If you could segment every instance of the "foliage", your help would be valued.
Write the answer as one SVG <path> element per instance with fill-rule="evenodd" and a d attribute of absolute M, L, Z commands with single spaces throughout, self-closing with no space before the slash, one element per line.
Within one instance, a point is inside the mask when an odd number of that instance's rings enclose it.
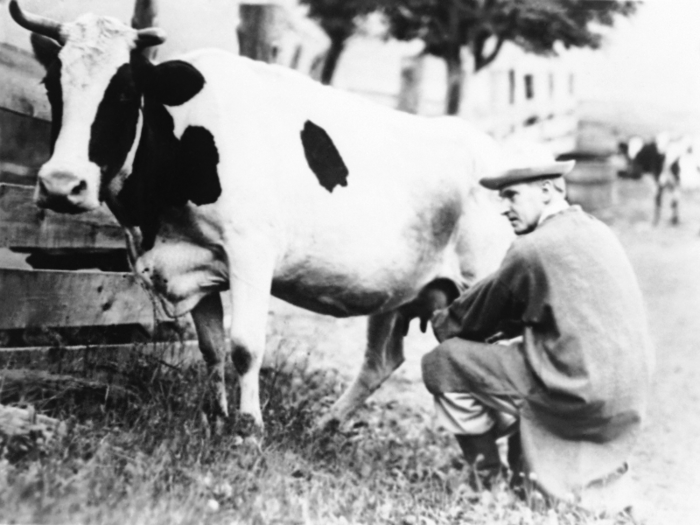
<path fill-rule="evenodd" d="M 141 397 L 139 403 L 121 403 L 107 408 L 94 399 L 74 400 L 68 405 L 39 397 L 31 400 L 55 416 L 69 418 L 73 426 L 63 441 L 47 452 L 30 452 L 21 458 L 0 457 L 0 523 L 200 524 L 237 523 L 264 524 L 338 524 L 359 523 L 416 525 L 465 524 L 633 524 L 628 516 L 604 521 L 568 507 L 550 509 L 534 500 L 529 507 L 502 484 L 488 492 L 474 493 L 466 482 L 468 477 L 450 434 L 430 429 L 425 413 L 396 403 L 382 405 L 369 402 L 350 429 L 317 435 L 312 426 L 321 410 L 344 387 L 336 376 L 282 363 L 264 371 L 261 390 L 267 434 L 261 449 L 245 446 L 228 431 L 235 422 L 227 422 L 222 433 L 211 436 L 200 415 L 207 398 L 205 367 L 179 368 L 165 365 L 160 361 L 135 354 L 120 371 L 123 381 Z M 229 396 L 233 395 L 236 386 L 230 381 Z"/>
<path fill-rule="evenodd" d="M 574 0 L 453 0 L 446 2 L 438 0 L 389 0 L 385 10 L 390 26 L 390 34 L 400 40 L 422 39 L 425 44 L 425 52 L 443 58 L 453 52 L 455 46 L 467 46 L 475 52 L 475 67 L 477 71 L 485 66 L 496 57 L 494 51 L 505 41 L 512 41 L 529 51 L 540 53 L 553 53 L 556 42 L 560 42 L 566 47 L 599 47 L 602 36 L 591 27 L 591 23 L 608 26 L 613 26 L 616 14 L 627 16 L 633 13 L 636 7 L 634 2 L 595 0 L 582 2 Z M 486 52 L 486 43 L 492 37 L 497 42 L 490 52 Z"/>
<path fill-rule="evenodd" d="M 377 2 L 370 0 L 300 0 L 301 4 L 308 6 L 308 16 L 317 21 L 329 37 L 331 41 L 331 47 L 327 56 L 321 76 L 321 83 L 330 84 L 340 56 L 348 39 L 357 32 L 359 24 L 362 18 L 377 9 Z"/>
<path fill-rule="evenodd" d="M 425 45 L 424 52 L 442 58 L 446 61 L 451 79 L 448 95 L 448 113 L 458 113 L 462 77 L 461 48 L 468 47 L 472 54 L 476 72 L 485 67 L 496 58 L 504 42 L 511 41 L 530 52 L 550 54 L 554 52 L 558 41 L 566 47 L 599 47 L 602 37 L 593 26 L 613 26 L 616 15 L 628 16 L 635 11 L 636 3 L 629 1 L 601 0 L 492 0 L 386 0 L 384 11 L 387 17 L 390 35 L 400 40 L 421 39 Z"/>

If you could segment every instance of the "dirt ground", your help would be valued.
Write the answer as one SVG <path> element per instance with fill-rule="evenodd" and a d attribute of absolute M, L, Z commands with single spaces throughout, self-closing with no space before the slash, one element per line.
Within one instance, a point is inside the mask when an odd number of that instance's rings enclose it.
<path fill-rule="evenodd" d="M 657 367 L 647 426 L 632 460 L 640 488 L 639 516 L 649 525 L 692 525 L 700 521 L 700 413 L 697 408 L 700 397 L 700 383 L 697 379 L 700 372 L 700 323 L 695 319 L 700 313 L 700 193 L 685 192 L 681 207 L 682 225 L 671 227 L 666 219 L 657 227 L 651 226 L 652 189 L 650 180 L 623 181 L 617 186 L 617 206 L 601 216 L 618 234 L 634 265 L 647 305 L 650 329 L 657 353 Z M 273 308 L 270 348 L 279 348 L 275 358 L 287 356 L 297 359 L 308 357 L 312 366 L 338 369 L 342 378 L 350 379 L 361 364 L 365 322 L 362 318 L 340 320 L 319 316 L 276 302 Z M 393 401 L 423 408 L 429 415 L 432 401 L 421 383 L 419 365 L 421 356 L 436 344 L 431 334 L 421 334 L 414 325 L 406 342 L 406 362 L 371 399 L 377 402 Z"/>

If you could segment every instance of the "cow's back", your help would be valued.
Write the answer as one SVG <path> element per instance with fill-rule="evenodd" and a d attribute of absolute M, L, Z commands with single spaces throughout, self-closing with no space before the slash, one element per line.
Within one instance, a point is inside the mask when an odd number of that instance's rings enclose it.
<path fill-rule="evenodd" d="M 232 229 L 270 238 L 278 257 L 273 293 L 317 312 L 327 308 L 314 304 L 322 296 L 334 314 L 359 314 L 395 307 L 438 274 L 460 280 L 465 272 L 474 275 L 492 269 L 493 263 L 478 264 L 479 251 L 471 249 L 485 231 L 502 233 L 504 222 L 478 188 L 478 182 L 497 155 L 494 141 L 459 119 L 417 117 L 379 106 L 352 94 L 321 85 L 292 71 L 216 51 L 203 51 L 185 57 L 203 73 L 207 82 L 201 93 L 185 106 L 172 109 L 178 131 L 189 125 L 203 125 L 213 132 L 220 154 L 219 175 L 223 192 L 219 204 Z M 346 180 L 325 179 L 324 170 L 339 171 L 341 163 L 347 170 Z M 323 144 L 303 143 L 302 131 L 312 129 Z M 492 242 L 482 246 L 497 245 L 495 260 L 499 261 L 506 242 Z M 323 152 L 315 166 L 308 159 L 316 146 Z M 326 153 L 333 148 L 340 160 Z"/>

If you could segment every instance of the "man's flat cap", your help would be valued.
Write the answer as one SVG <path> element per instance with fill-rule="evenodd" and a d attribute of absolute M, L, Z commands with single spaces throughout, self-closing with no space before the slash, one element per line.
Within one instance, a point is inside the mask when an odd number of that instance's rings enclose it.
<path fill-rule="evenodd" d="M 531 181 L 544 178 L 562 176 L 570 172 L 576 163 L 573 159 L 568 161 L 555 161 L 531 165 L 527 167 L 521 167 L 509 169 L 498 173 L 492 176 L 482 178 L 479 182 L 483 186 L 492 190 L 499 190 L 509 185 Z"/>

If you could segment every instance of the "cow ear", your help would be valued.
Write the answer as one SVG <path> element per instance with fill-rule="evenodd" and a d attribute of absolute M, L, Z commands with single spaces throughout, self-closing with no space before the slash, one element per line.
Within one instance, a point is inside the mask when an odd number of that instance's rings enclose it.
<path fill-rule="evenodd" d="M 45 69 L 48 69 L 56 59 L 62 47 L 57 41 L 39 34 L 32 32 L 30 38 L 31 43 L 35 56 Z"/>
<path fill-rule="evenodd" d="M 160 103 L 170 106 L 177 106 L 183 104 L 193 98 L 203 88 L 205 81 L 203 75 L 193 66 L 186 62 L 178 60 L 172 60 L 157 65 L 150 71 L 144 85 L 144 92 L 147 97 L 151 97 Z"/>

